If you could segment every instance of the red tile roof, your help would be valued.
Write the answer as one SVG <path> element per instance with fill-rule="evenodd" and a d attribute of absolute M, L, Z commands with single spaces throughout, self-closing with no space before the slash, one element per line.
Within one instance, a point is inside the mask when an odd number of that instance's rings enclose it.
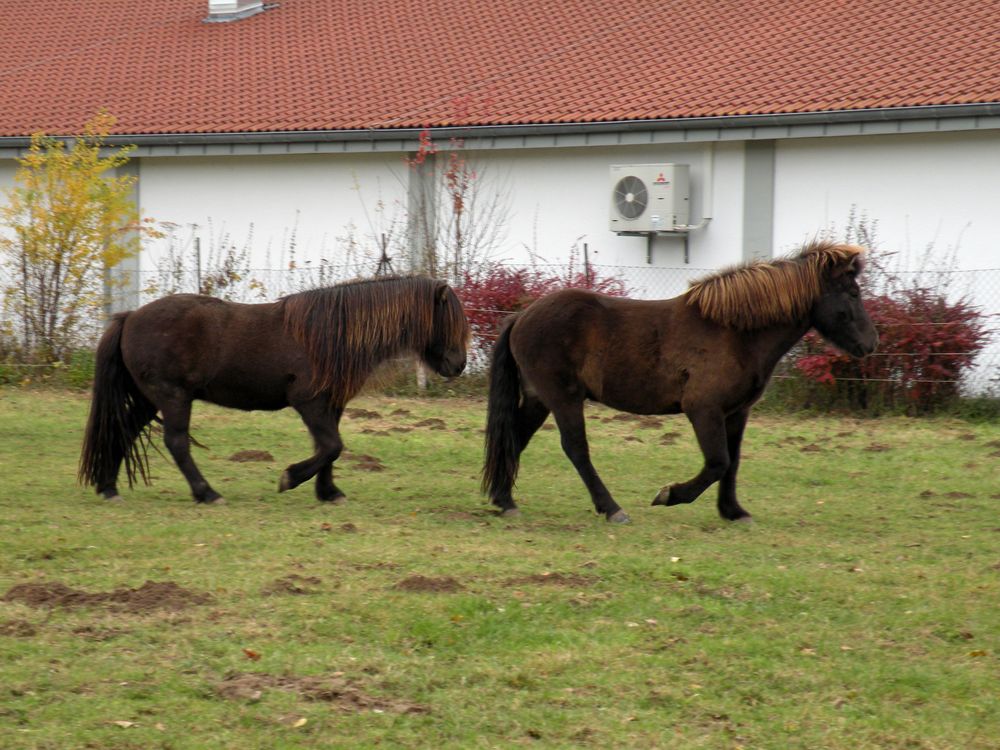
<path fill-rule="evenodd" d="M 330 130 L 435 126 L 591 122 L 1000 102 L 1000 0 L 640 0 L 631 3 L 579 0 L 282 0 L 278 6 L 243 21 L 205 24 L 208 0 L 0 0 L 0 136 L 22 136 L 32 132 L 73 133 L 101 107 L 115 114 L 119 133 L 209 133 Z"/>

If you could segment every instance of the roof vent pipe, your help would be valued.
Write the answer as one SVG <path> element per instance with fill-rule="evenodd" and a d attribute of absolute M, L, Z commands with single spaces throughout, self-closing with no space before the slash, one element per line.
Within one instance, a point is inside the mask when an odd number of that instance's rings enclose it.
<path fill-rule="evenodd" d="M 203 21 L 213 23 L 239 20 L 256 14 L 266 9 L 263 0 L 208 0 L 208 7 L 209 15 Z"/>

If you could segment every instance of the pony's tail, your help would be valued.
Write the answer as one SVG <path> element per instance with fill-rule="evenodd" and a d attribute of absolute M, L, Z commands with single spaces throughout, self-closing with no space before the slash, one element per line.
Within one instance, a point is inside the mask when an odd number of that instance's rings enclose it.
<path fill-rule="evenodd" d="M 482 489 L 495 502 L 508 499 L 518 472 L 519 462 L 519 427 L 518 414 L 521 396 L 521 386 L 519 370 L 510 349 L 509 338 L 517 316 L 512 314 L 505 322 L 494 346 L 491 363 Z"/>
<path fill-rule="evenodd" d="M 99 493 L 115 487 L 120 466 L 124 464 L 130 488 L 140 476 L 145 483 L 149 484 L 148 460 L 149 426 L 156 414 L 156 407 L 139 390 L 124 362 L 120 345 L 127 312 L 115 315 L 99 343 L 96 354 L 92 401 L 79 465 L 78 478 L 81 484 L 94 486 Z"/>

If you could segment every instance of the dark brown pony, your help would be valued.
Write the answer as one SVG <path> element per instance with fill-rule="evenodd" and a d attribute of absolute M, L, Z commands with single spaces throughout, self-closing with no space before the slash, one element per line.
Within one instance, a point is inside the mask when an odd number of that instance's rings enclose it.
<path fill-rule="evenodd" d="M 580 290 L 564 290 L 544 297 L 508 320 L 496 343 L 491 368 L 483 488 L 503 514 L 518 512 L 511 495 L 522 452 L 551 411 L 560 430 L 562 447 L 589 490 L 595 509 L 613 523 L 629 520 L 600 479 L 590 459 L 583 412 L 584 400 L 593 400 L 623 411 L 641 414 L 685 413 L 692 425 L 705 460 L 702 469 L 693 479 L 661 488 L 653 505 L 688 504 L 719 480 L 718 511 L 729 521 L 750 517 L 737 501 L 735 489 L 742 437 L 751 406 L 759 399 L 779 359 L 811 328 L 853 356 L 866 356 L 877 347 L 877 333 L 861 302 L 857 279 L 863 265 L 862 247 L 814 241 L 792 257 L 734 267 L 694 283 L 683 296 L 661 301 L 619 299 Z"/>
<path fill-rule="evenodd" d="M 345 497 L 333 482 L 332 466 L 343 448 L 338 426 L 345 404 L 356 395 L 373 370 L 384 360 L 411 351 L 438 373 L 451 378 L 464 370 L 470 330 L 459 299 L 446 283 L 419 277 L 386 277 L 297 293 L 268 304 L 240 304 L 204 296 L 184 294 L 162 298 L 133 311 L 114 316 L 98 347 L 92 404 L 79 469 L 79 478 L 107 499 L 118 499 L 117 476 L 123 463 L 130 486 L 140 477 L 149 484 L 147 453 L 151 421 L 162 421 L 165 444 L 190 485 L 196 502 L 209 503 L 220 500 L 192 461 L 188 431 L 193 399 L 246 410 L 277 410 L 290 405 L 298 411 L 315 441 L 315 454 L 286 468 L 281 478 L 278 491 L 290 490 L 316 475 L 316 497 L 327 502 Z"/>

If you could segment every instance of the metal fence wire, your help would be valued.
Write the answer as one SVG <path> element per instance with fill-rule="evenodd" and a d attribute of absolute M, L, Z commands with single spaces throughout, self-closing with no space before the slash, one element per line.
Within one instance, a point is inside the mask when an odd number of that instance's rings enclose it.
<path fill-rule="evenodd" d="M 314 266 L 307 263 L 295 268 L 243 268 L 239 273 L 213 274 L 208 270 L 177 266 L 167 269 L 116 272 L 116 280 L 109 293 L 110 301 L 92 328 L 99 331 L 104 319 L 112 312 L 131 309 L 166 294 L 199 292 L 247 303 L 271 301 L 298 291 L 337 283 L 373 273 L 376 269 L 352 265 L 321 264 Z M 946 295 L 950 302 L 965 301 L 980 315 L 986 332 L 986 343 L 958 381 L 946 378 L 932 379 L 926 382 L 956 383 L 963 393 L 997 395 L 1000 391 L 1000 268 L 983 270 L 935 270 L 933 288 Z M 591 279 L 619 279 L 633 298 L 664 299 L 682 294 L 692 281 L 712 273 L 717 269 L 652 266 L 617 266 L 589 264 L 586 271 Z M 542 278 L 567 278 L 567 265 L 530 265 L 531 271 Z M 895 275 L 904 287 L 911 281 L 919 281 L 922 271 L 895 271 Z M 901 358 L 926 356 L 926 352 L 906 351 L 902 352 L 877 352 L 872 356 Z M 786 364 L 778 370 L 778 377 L 793 377 L 795 370 Z M 485 357 L 481 350 L 474 364 L 482 367 Z M 7 328 L 16 331 L 18 320 L 7 320 Z M 965 354 L 960 352 L 937 352 L 940 356 Z M 921 325 L 937 326 L 942 324 L 929 322 Z M 511 265 L 510 270 L 524 267 Z M 0 274 L 0 285 L 6 281 Z"/>

